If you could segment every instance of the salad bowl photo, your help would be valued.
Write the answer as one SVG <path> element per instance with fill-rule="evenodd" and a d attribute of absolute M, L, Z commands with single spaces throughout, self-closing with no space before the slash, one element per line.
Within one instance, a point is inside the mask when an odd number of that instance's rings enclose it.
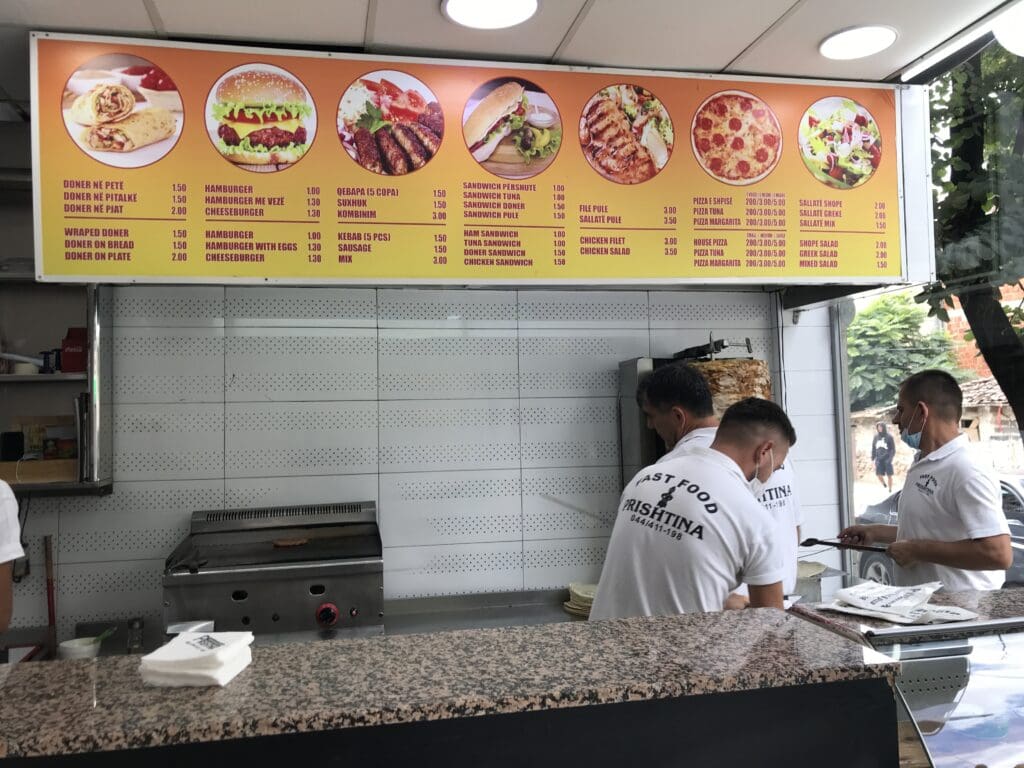
<path fill-rule="evenodd" d="M 802 160 L 809 171 L 817 180 L 830 187 L 842 190 L 857 188 L 867 182 L 879 167 L 882 157 L 882 144 L 878 126 L 871 114 L 861 105 L 848 98 L 834 96 L 821 99 L 809 107 L 801 119 L 798 140 Z"/>

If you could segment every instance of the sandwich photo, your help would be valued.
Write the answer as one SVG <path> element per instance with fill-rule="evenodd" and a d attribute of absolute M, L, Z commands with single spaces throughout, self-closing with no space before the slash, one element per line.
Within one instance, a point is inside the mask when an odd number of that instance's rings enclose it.
<path fill-rule="evenodd" d="M 249 65 L 226 74 L 212 91 L 208 100 L 207 123 L 214 145 L 226 159 L 243 167 L 254 166 L 253 170 L 279 170 L 296 162 L 303 157 L 311 144 L 315 130 L 315 109 L 305 87 L 284 70 L 268 65 Z"/>
<path fill-rule="evenodd" d="M 86 128 L 81 135 L 81 141 L 94 150 L 112 152 L 132 152 L 138 149 L 171 137 L 176 127 L 176 120 L 170 111 L 159 107 L 154 107 L 131 114 L 122 120 L 102 123 Z"/>
<path fill-rule="evenodd" d="M 605 88 L 594 94 L 584 107 L 579 124 L 579 140 L 588 162 L 599 174 L 611 181 L 622 184 L 641 183 L 655 177 L 667 163 L 674 146 L 674 133 L 672 121 L 661 101 L 645 88 L 631 84 L 616 84 Z"/>
<path fill-rule="evenodd" d="M 123 168 L 133 168 L 149 165 L 166 155 L 175 145 L 182 129 L 183 115 L 180 101 L 176 112 L 164 107 L 147 97 L 140 85 L 145 76 L 137 73 L 160 71 L 167 84 L 167 89 L 177 89 L 172 80 L 152 63 L 135 55 L 115 53 L 102 55 L 87 62 L 69 76 L 62 99 L 64 121 L 69 134 L 79 148 L 94 159 L 106 165 Z"/>
<path fill-rule="evenodd" d="M 490 172 L 505 178 L 526 178 L 536 175 L 550 165 L 560 148 L 562 137 L 560 114 L 550 96 L 534 83 L 522 80 L 496 80 L 485 84 L 474 92 L 466 105 L 463 118 L 463 131 L 466 144 L 474 159 Z"/>
<path fill-rule="evenodd" d="M 381 70 L 364 75 L 349 86 L 343 95 L 338 107 L 338 133 L 343 146 L 351 158 L 364 168 L 378 174 L 395 176 L 404 175 L 423 167 L 439 152 L 444 133 L 444 118 L 439 102 L 431 90 L 417 78 L 399 71 Z"/>

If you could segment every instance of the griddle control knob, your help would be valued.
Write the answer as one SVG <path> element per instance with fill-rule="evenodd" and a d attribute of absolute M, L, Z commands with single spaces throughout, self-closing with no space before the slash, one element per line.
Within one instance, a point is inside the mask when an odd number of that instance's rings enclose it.
<path fill-rule="evenodd" d="M 323 627 L 329 627 L 334 625 L 338 620 L 340 613 L 336 605 L 332 603 L 323 603 L 316 609 L 316 620 L 318 624 Z"/>

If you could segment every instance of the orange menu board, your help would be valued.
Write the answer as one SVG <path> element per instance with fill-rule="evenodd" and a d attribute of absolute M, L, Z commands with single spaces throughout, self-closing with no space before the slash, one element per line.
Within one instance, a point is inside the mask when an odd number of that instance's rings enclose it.
<path fill-rule="evenodd" d="M 903 277 L 898 92 L 891 86 L 736 79 L 290 52 L 37 33 L 33 37 L 33 135 L 37 273 L 42 280 L 114 282 L 569 283 L 708 282 L 787 283 L 896 281 Z"/>

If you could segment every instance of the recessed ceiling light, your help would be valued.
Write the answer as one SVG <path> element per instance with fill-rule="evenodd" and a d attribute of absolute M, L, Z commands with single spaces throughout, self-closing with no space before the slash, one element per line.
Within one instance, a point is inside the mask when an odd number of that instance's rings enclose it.
<path fill-rule="evenodd" d="M 442 0 L 441 6 L 443 14 L 452 21 L 463 26 L 479 29 L 503 29 L 523 23 L 536 13 L 538 0 L 456 0 Z"/>
<path fill-rule="evenodd" d="M 819 50 L 822 55 L 830 59 L 845 60 L 863 58 L 877 53 L 891 46 L 897 38 L 897 33 L 893 28 L 882 26 L 861 26 L 839 32 L 828 37 L 819 45 Z"/>
<path fill-rule="evenodd" d="M 993 33 L 1000 45 L 1007 50 L 1019 56 L 1024 56 L 1024 3 L 1018 3 L 999 15 L 993 23 Z"/>

